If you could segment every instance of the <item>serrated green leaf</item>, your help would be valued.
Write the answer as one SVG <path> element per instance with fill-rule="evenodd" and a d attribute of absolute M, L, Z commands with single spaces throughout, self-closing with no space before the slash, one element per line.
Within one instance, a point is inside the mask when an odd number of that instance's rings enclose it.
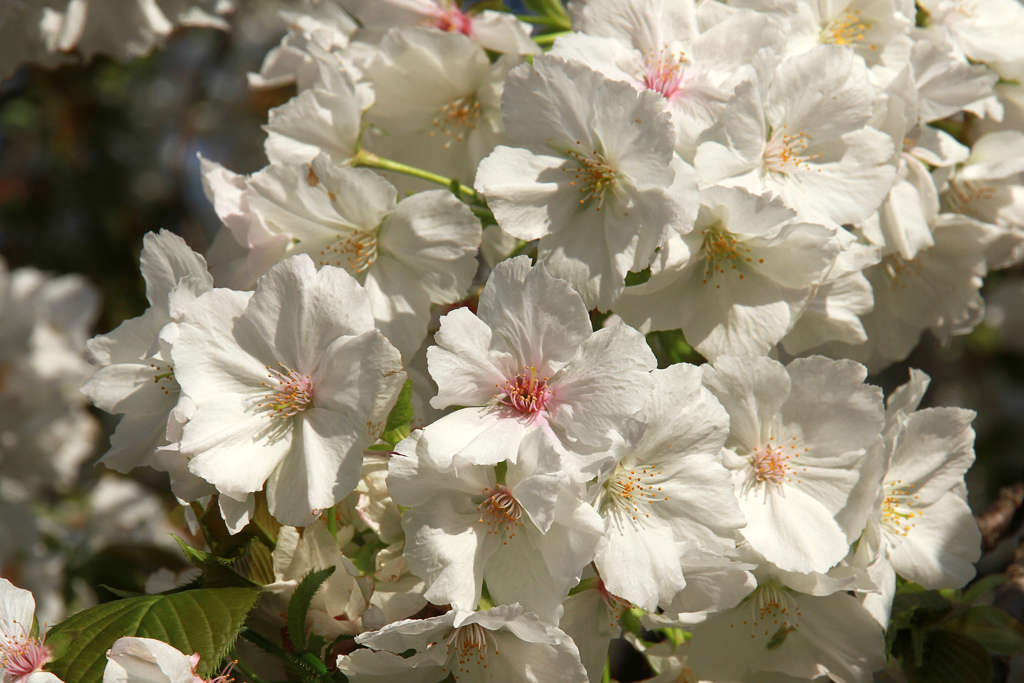
<path fill-rule="evenodd" d="M 949 620 L 942 628 L 961 633 L 975 640 L 990 651 L 1003 655 L 1012 656 L 1024 654 L 1024 627 L 1011 616 L 998 608 L 987 605 L 976 605 L 954 619 Z"/>
<path fill-rule="evenodd" d="M 923 655 L 919 664 L 904 660 L 903 665 L 909 683 L 990 683 L 992 676 L 991 660 L 984 646 L 968 636 L 943 629 L 931 630 L 925 639 Z"/>
<path fill-rule="evenodd" d="M 1008 581 L 1008 577 L 1004 574 L 993 574 L 978 580 L 962 593 L 961 601 L 969 604 L 973 603 L 985 594 Z"/>
<path fill-rule="evenodd" d="M 49 670 L 67 683 L 100 683 L 106 663 L 106 653 L 117 639 L 126 636 L 149 637 L 168 643 L 187 655 L 198 652 L 201 656 L 197 673 L 205 677 L 213 673 L 230 650 L 247 615 L 259 596 L 258 591 L 248 588 L 219 588 L 193 590 L 167 595 L 140 596 L 103 604 L 80 612 L 53 627 L 47 635 L 48 645 L 63 653 L 49 665 Z"/>
<path fill-rule="evenodd" d="M 287 628 L 290 641 L 297 652 L 301 652 L 307 649 L 305 630 L 306 617 L 313 598 L 322 585 L 335 571 L 336 567 L 332 566 L 324 569 L 310 571 L 301 581 L 292 596 L 288 606 L 287 615 Z"/>

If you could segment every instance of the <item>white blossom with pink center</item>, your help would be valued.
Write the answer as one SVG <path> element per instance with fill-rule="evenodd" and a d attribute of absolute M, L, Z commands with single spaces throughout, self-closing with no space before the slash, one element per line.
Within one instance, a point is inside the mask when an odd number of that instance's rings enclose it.
<path fill-rule="evenodd" d="M 494 52 L 516 54 L 536 54 L 541 50 L 530 37 L 531 27 L 508 12 L 500 12 L 489 10 L 464 12 L 460 0 L 341 0 L 339 4 L 359 20 L 362 27 L 353 38 L 359 41 L 377 43 L 388 29 L 420 27 L 462 34 L 477 42 L 485 48 Z"/>
<path fill-rule="evenodd" d="M 426 598 L 432 602 L 470 610 L 479 603 L 485 581 L 492 600 L 498 604 L 518 603 L 551 624 L 558 623 L 563 599 L 580 578 L 583 568 L 593 559 L 604 531 L 604 523 L 594 509 L 582 500 L 582 490 L 557 473 L 550 473 L 544 462 L 548 448 L 543 432 L 535 431 L 523 438 L 516 462 L 508 463 L 503 475 L 489 464 L 440 468 L 425 455 L 430 447 L 421 430 L 399 443 L 389 465 L 388 487 L 395 502 L 408 508 L 401 517 L 406 536 L 405 555 L 413 572 L 427 582 Z"/>
<path fill-rule="evenodd" d="M 698 21 L 696 4 L 690 0 L 589 0 L 572 6 L 573 26 L 579 32 L 557 38 L 551 54 L 581 62 L 613 79 L 628 82 L 639 91 L 648 90 L 662 94 L 666 108 L 671 112 L 676 136 L 676 151 L 687 161 L 692 163 L 699 136 L 719 119 L 736 85 L 754 75 L 749 66 L 758 50 L 767 47 L 781 49 L 785 42 L 783 35 L 767 15 L 748 9 L 735 9 L 725 17 L 704 17 Z"/>
<path fill-rule="evenodd" d="M 35 609 L 35 602 L 31 592 L 16 587 L 5 579 L 0 578 L 0 679 L 5 683 L 61 683 L 59 677 L 42 669 L 52 658 L 52 653 L 42 640 L 31 636 Z"/>
<path fill-rule="evenodd" d="M 317 270 L 309 256 L 297 255 L 280 263 L 259 279 L 254 293 L 217 289 L 198 298 L 186 312 L 171 354 L 182 391 L 196 406 L 181 436 L 181 452 L 190 458 L 189 471 L 216 486 L 223 495 L 241 502 L 265 486 L 270 510 L 284 524 L 303 526 L 351 492 L 360 478 L 363 449 L 376 439 L 405 379 L 398 352 L 375 328 L 366 293 L 346 271 L 331 266 Z"/>
<path fill-rule="evenodd" d="M 588 677 L 580 661 L 580 654 L 570 638 L 555 626 L 543 623 L 535 614 L 525 613 L 521 605 L 501 605 L 486 611 L 477 612 L 454 609 L 443 615 L 427 619 L 400 621 L 356 637 L 356 642 L 365 647 L 338 658 L 338 669 L 353 683 L 375 683 L 386 680 L 414 680 L 418 683 L 436 683 L 453 679 L 461 683 L 507 682 L 512 683 L 587 683 Z"/>
<path fill-rule="evenodd" d="M 579 295 L 565 282 L 551 276 L 543 264 L 531 267 L 529 258 L 524 256 L 497 265 L 485 285 L 476 314 L 463 307 L 444 316 L 435 339 L 438 345 L 427 349 L 428 367 L 439 390 L 431 405 L 439 409 L 454 405 L 466 407 L 436 421 L 422 430 L 429 458 L 441 469 L 452 464 L 492 464 L 516 461 L 522 439 L 532 430 L 541 430 L 559 454 L 557 463 L 551 463 L 582 482 L 592 478 L 607 454 L 592 454 L 611 445 L 610 430 L 617 430 L 624 419 L 637 412 L 650 392 L 655 359 L 641 334 L 622 324 L 593 332 L 588 313 Z"/>
<path fill-rule="evenodd" d="M 818 356 L 795 360 L 787 366 L 760 356 L 720 356 L 713 367 L 705 366 L 704 382 L 730 415 L 730 432 L 722 452 L 723 463 L 731 472 L 734 491 L 748 524 L 738 532 L 765 559 L 787 572 L 826 572 L 847 555 L 850 543 L 860 535 L 874 501 L 876 483 L 869 474 L 879 460 L 884 412 L 881 389 L 865 384 L 866 367 L 851 361 L 834 361 Z"/>

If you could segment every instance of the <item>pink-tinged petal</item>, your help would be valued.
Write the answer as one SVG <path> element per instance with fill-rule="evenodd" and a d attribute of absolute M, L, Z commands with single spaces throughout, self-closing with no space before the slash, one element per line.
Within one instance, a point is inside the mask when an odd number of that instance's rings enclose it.
<path fill-rule="evenodd" d="M 502 263 L 495 267 L 481 295 L 478 310 L 479 317 L 492 328 L 492 348 L 496 347 L 495 341 L 500 340 L 518 363 L 517 371 L 521 372 L 526 368 L 534 367 L 539 375 L 550 377 L 574 356 L 578 348 L 591 334 L 589 316 L 578 294 L 564 281 L 551 276 L 542 264 L 532 268 L 528 257 L 522 256 Z"/>
<path fill-rule="evenodd" d="M 510 353 L 506 350 L 493 349 L 491 328 L 467 308 L 458 308 L 441 318 L 441 327 L 434 337 L 437 345 L 427 348 L 427 361 L 431 376 L 438 385 L 438 395 L 430 400 L 430 406 L 440 409 L 453 405 L 470 406 L 486 405 L 492 401 L 507 378 L 506 374 L 514 363 Z"/>

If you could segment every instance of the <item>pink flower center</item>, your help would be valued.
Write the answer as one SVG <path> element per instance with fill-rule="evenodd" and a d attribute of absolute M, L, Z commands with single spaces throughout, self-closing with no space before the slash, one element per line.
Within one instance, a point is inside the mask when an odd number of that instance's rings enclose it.
<path fill-rule="evenodd" d="M 503 404 L 510 406 L 523 413 L 537 413 L 544 409 L 552 393 L 547 385 L 548 378 L 537 379 L 535 367 L 528 367 L 529 374 L 523 373 L 517 375 L 513 378 L 506 381 L 504 388 L 505 399 L 501 400 Z"/>
<path fill-rule="evenodd" d="M 195 672 L 201 658 L 199 653 L 195 653 L 189 657 L 193 678 L 193 683 L 233 683 L 235 679 L 230 676 L 235 667 L 237 660 L 228 663 L 216 677 L 209 679 L 203 679 Z"/>
<path fill-rule="evenodd" d="M 485 489 L 484 493 L 486 497 L 476 508 L 482 513 L 478 521 L 488 525 L 488 533 L 499 534 L 503 532 L 508 532 L 506 542 L 514 536 L 518 527 L 522 525 L 521 518 L 524 510 L 506 486 L 499 484 L 492 489 Z"/>
<path fill-rule="evenodd" d="M 802 448 L 798 437 L 794 437 L 787 444 L 777 443 L 773 435 L 766 445 L 756 448 L 750 457 L 753 484 L 761 483 L 780 484 L 784 481 L 800 483 L 799 479 L 794 480 L 791 475 L 794 469 L 801 469 L 796 461 L 808 448 Z"/>
<path fill-rule="evenodd" d="M 23 638 L 3 643 L 0 652 L 0 661 L 3 667 L 3 672 L 15 680 L 33 673 L 42 671 L 43 667 L 51 658 L 51 651 L 40 641 L 23 637 Z"/>
<path fill-rule="evenodd" d="M 645 62 L 644 83 L 646 88 L 658 92 L 670 100 L 683 90 L 683 67 L 686 61 L 684 55 L 667 52 L 665 48 L 656 54 L 651 49 L 645 56 Z"/>
<path fill-rule="evenodd" d="M 307 375 L 302 375 L 278 363 L 283 370 L 287 370 L 287 374 L 281 371 L 274 370 L 267 366 L 269 383 L 264 381 L 262 385 L 271 391 L 265 397 L 267 403 L 261 403 L 256 406 L 268 409 L 272 417 L 280 417 L 285 418 L 294 416 L 306 409 L 312 403 L 313 389 L 311 378 Z"/>
<path fill-rule="evenodd" d="M 790 468 L 788 454 L 784 453 L 781 447 L 775 448 L 770 444 L 763 447 L 757 448 L 751 456 L 751 463 L 754 469 L 754 474 L 758 481 L 776 484 L 781 483 L 788 475 Z"/>
<path fill-rule="evenodd" d="M 463 35 L 470 36 L 472 31 L 472 20 L 455 5 L 449 5 L 442 9 L 438 8 L 433 14 L 432 21 L 433 26 L 443 31 L 462 33 Z"/>

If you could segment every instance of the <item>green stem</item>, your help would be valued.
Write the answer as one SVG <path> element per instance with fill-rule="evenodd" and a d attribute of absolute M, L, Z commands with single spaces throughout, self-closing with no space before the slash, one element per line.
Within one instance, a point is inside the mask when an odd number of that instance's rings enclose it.
<path fill-rule="evenodd" d="M 533 15 L 525 15 L 519 14 L 515 16 L 520 20 L 529 23 L 540 25 L 557 27 L 558 28 L 563 29 L 567 28 L 565 20 L 555 18 Z"/>
<path fill-rule="evenodd" d="M 603 672 L 602 677 L 602 683 L 610 683 L 611 679 L 610 662 L 610 657 L 606 655 L 606 665 Z"/>
<path fill-rule="evenodd" d="M 250 683 L 266 683 L 266 681 L 260 677 L 241 661 L 236 651 L 235 656 L 235 668 L 243 674 Z"/>
<path fill-rule="evenodd" d="M 571 31 L 557 31 L 555 32 L 547 33 L 533 37 L 534 41 L 541 46 L 547 46 L 552 44 L 558 37 L 572 33 Z"/>
<path fill-rule="evenodd" d="M 472 188 L 461 183 L 456 179 L 450 178 L 431 172 L 378 156 L 364 149 L 359 149 L 352 161 L 352 165 L 358 167 L 367 167 L 387 170 L 422 179 L 440 185 L 448 187 L 460 199 L 465 198 L 480 206 L 485 207 L 487 202 Z"/>

